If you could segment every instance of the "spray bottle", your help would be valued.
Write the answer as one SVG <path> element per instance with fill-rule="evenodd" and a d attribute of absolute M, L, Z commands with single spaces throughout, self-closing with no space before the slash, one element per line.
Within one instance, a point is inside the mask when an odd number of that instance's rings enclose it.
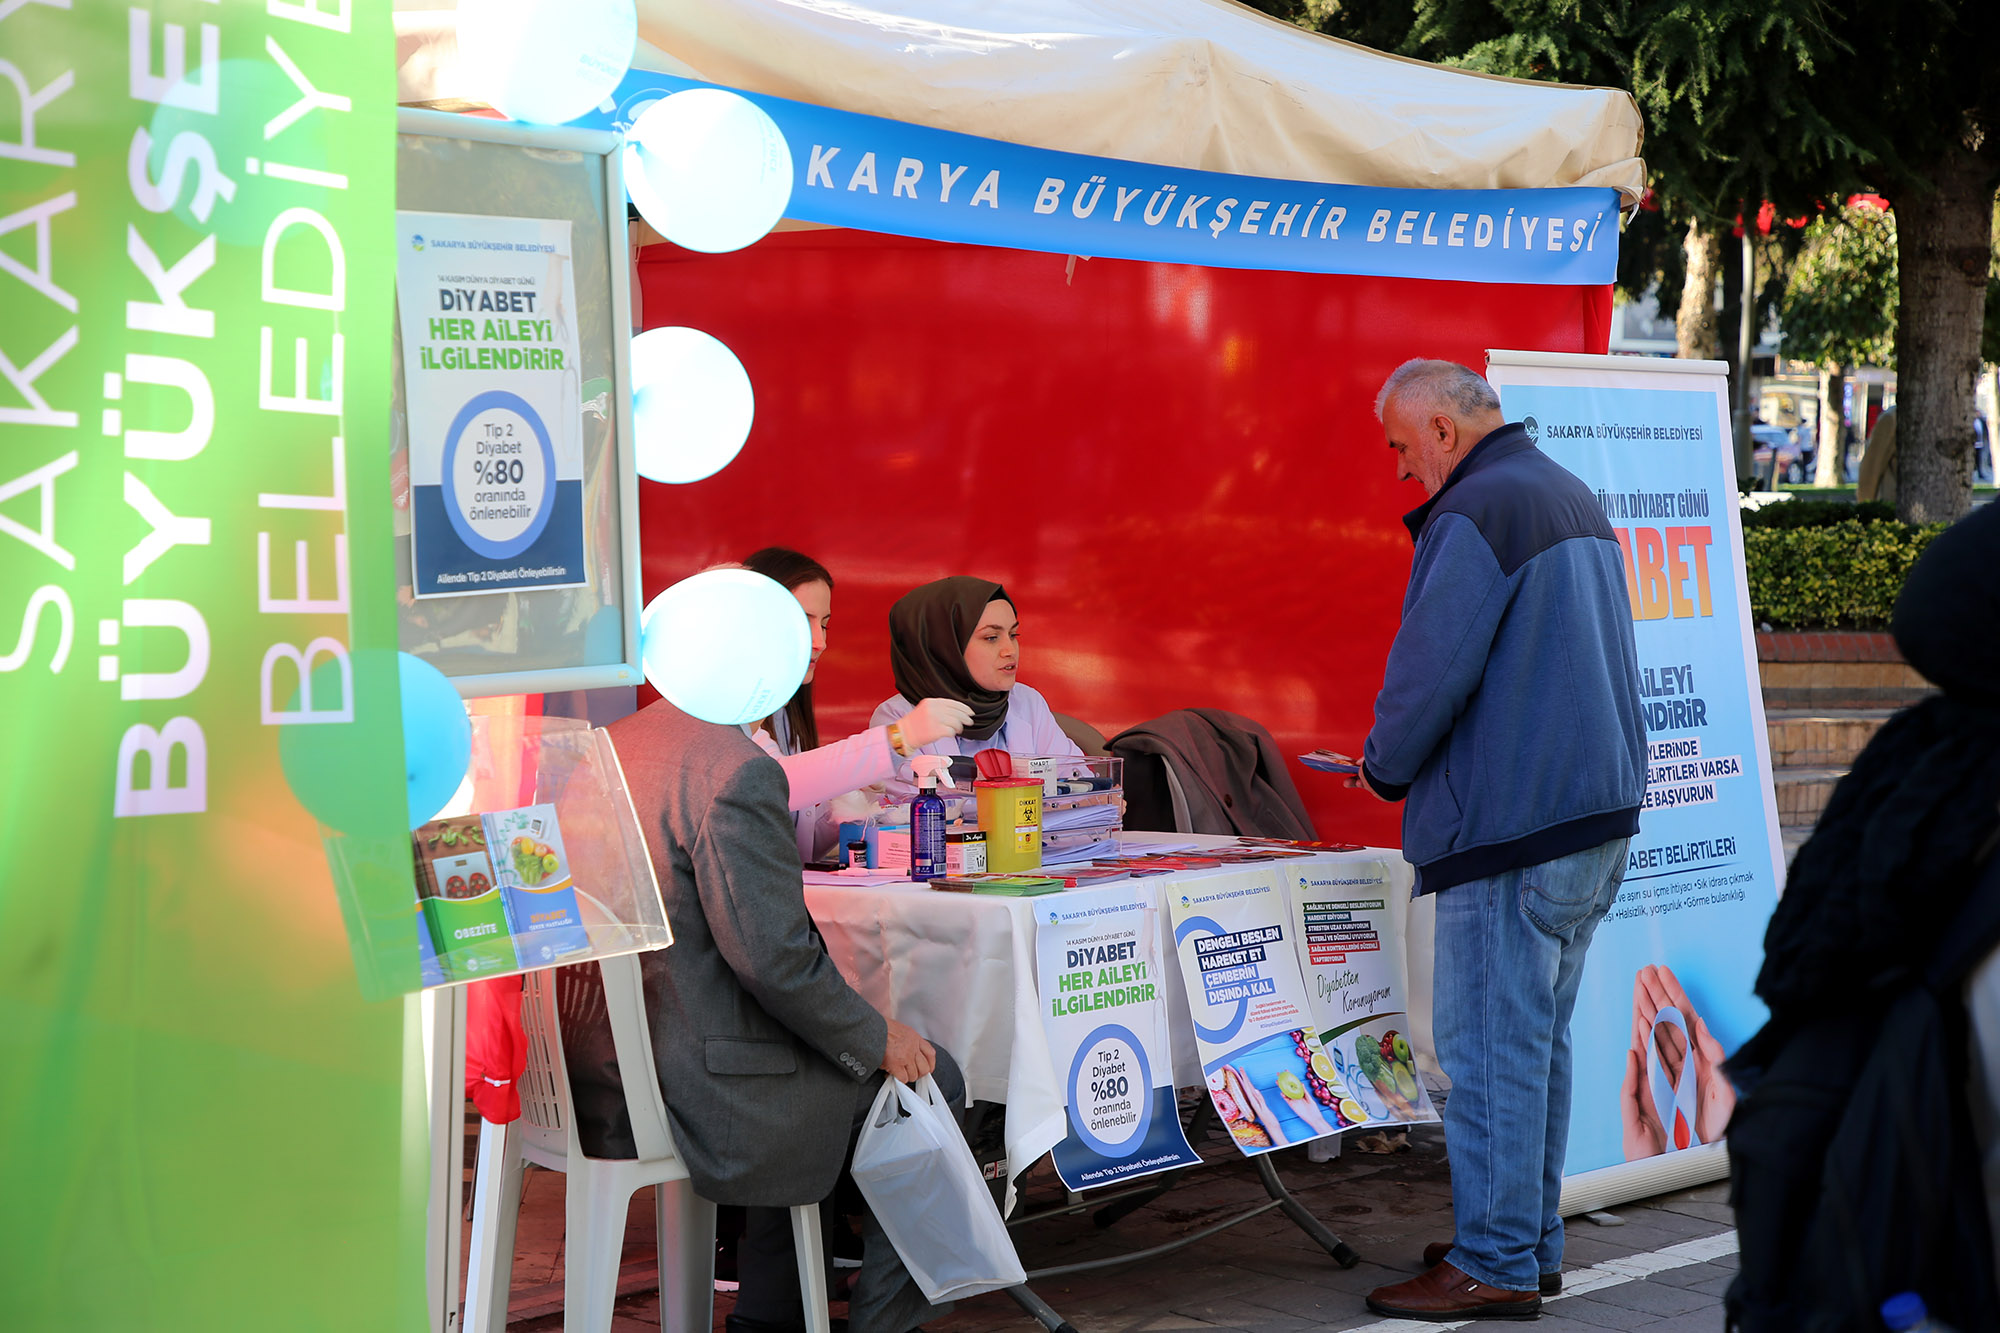
<path fill-rule="evenodd" d="M 910 761 L 920 793 L 911 801 L 911 880 L 930 881 L 946 874 L 946 810 L 937 790 L 940 779 L 947 788 L 952 786 L 949 770 L 950 759 L 943 756 L 920 754 Z"/>

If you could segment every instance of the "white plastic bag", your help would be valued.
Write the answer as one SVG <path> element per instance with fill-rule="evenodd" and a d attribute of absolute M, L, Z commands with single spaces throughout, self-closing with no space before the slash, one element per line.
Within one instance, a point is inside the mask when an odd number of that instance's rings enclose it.
<path fill-rule="evenodd" d="M 1024 1283 L 1025 1272 L 1000 1213 L 944 1097 L 928 1075 L 913 1087 L 886 1077 L 856 1146 L 851 1173 L 874 1215 L 925 1296 L 936 1304 Z"/>

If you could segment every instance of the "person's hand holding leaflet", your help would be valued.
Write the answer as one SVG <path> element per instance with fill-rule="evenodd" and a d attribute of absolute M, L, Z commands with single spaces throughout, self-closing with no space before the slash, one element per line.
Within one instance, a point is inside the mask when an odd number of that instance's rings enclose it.
<path fill-rule="evenodd" d="M 972 721 L 972 711 L 967 705 L 954 699 L 931 697 L 919 701 L 912 710 L 898 720 L 906 744 L 913 749 L 919 749 L 936 741 L 958 735 Z"/>
<path fill-rule="evenodd" d="M 1357 770 L 1357 773 L 1343 778 L 1343 786 L 1352 789 L 1362 789 L 1379 800 L 1387 801 Z M 1343 754 L 1329 752 L 1327 757 L 1336 762 L 1354 765 L 1358 771 L 1362 765 L 1360 760 Z"/>

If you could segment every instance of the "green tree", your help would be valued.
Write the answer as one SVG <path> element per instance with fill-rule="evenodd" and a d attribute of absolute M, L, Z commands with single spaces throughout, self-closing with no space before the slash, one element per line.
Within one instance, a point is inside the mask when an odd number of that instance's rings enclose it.
<path fill-rule="evenodd" d="M 1872 206 L 1855 205 L 1820 217 L 1806 230 L 1804 251 L 1788 275 L 1782 308 L 1786 356 L 1816 365 L 1821 373 L 1816 482 L 1826 486 L 1842 481 L 1849 440 L 1836 405 L 1843 401 L 1846 371 L 1865 365 L 1893 366 L 1898 291 L 1894 215 Z"/>
<path fill-rule="evenodd" d="M 1729 236 L 1739 219 L 1770 199 L 1788 216 L 1810 214 L 1825 195 L 1848 184 L 1841 172 L 1854 155 L 1854 143 L 1814 102 L 1812 78 L 1821 52 L 1839 40 L 1828 30 L 1824 0 L 1398 0 L 1249 0 L 1257 8 L 1306 27 L 1406 56 L 1508 76 L 1628 88 L 1647 118 L 1646 155 L 1661 212 L 1645 234 L 1629 234 L 1637 253 L 1621 265 L 1620 286 L 1634 293 L 1658 284 L 1662 314 L 1676 314 L 1682 355 L 1736 357 L 1735 339 L 1717 336 L 1738 324 L 1743 248 Z M 1682 290 L 1705 297 L 1721 280 L 1727 300 L 1719 322 L 1707 299 L 1679 300 Z M 1757 324 L 1783 290 L 1767 281 L 1758 299 Z"/>
<path fill-rule="evenodd" d="M 1852 0 L 1838 12 L 1839 46 L 1827 50 L 1808 76 L 1811 98 L 1855 145 L 1855 171 L 1892 204 L 1896 218 L 1899 281 L 1896 332 L 1898 379 L 1898 511 L 1905 521 L 1953 520 L 1969 509 L 1975 383 L 1978 376 L 1992 242 L 1995 189 L 2000 177 L 2000 63 L 1993 54 L 2000 37 L 2000 7 L 1991 0 Z"/>
<path fill-rule="evenodd" d="M 1815 221 L 1807 230 L 1805 249 L 1788 276 L 1781 312 L 1785 356 L 1823 367 L 1894 366 L 1898 292 L 1896 224 L 1893 215 L 1859 204 Z"/>

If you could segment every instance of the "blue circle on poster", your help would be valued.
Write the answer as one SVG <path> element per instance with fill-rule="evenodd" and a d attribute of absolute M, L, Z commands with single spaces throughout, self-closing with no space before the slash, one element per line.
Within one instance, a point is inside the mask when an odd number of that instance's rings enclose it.
<path fill-rule="evenodd" d="M 456 535 L 470 551 L 486 559 L 507 559 L 523 553 L 540 537 L 552 514 L 557 485 L 555 459 L 547 428 L 534 408 L 520 396 L 503 390 L 488 390 L 473 397 L 457 412 L 446 434 L 440 471 L 445 513 Z M 459 470 L 463 447 L 476 432 L 465 494 L 471 503 L 462 503 Z M 531 434 L 538 447 L 530 454 L 525 438 Z"/>
<path fill-rule="evenodd" d="M 1249 1005 L 1247 997 L 1235 1000 L 1236 1008 L 1233 1017 L 1218 1028 L 1210 1029 L 1192 1018 L 1192 995 L 1190 1001 L 1191 1022 L 1199 1036 L 1212 1043 L 1219 1044 L 1232 1038 L 1242 1027 L 1247 1017 Z M 1225 933 L 1220 925 L 1210 917 L 1192 917 L 1182 922 L 1176 930 L 1175 943 L 1177 948 L 1191 934 L 1200 929 L 1213 936 Z"/>
<path fill-rule="evenodd" d="M 1094 1030 L 1078 1045 L 1069 1076 L 1070 1128 L 1087 1148 L 1105 1158 L 1122 1159 L 1132 1156 L 1145 1141 L 1153 1111 L 1153 1086 L 1144 1046 L 1133 1032 L 1119 1024 L 1106 1024 Z M 1116 1097 L 1130 1097 L 1137 1108 L 1137 1119 L 1126 1136 L 1113 1140 L 1101 1139 L 1088 1128 L 1089 1107 Z M 1129 1062 L 1137 1071 L 1085 1077 L 1085 1064 L 1102 1042 L 1117 1041 L 1129 1054 Z M 1093 1091 L 1093 1084 L 1101 1084 L 1112 1078 L 1122 1080 L 1118 1091 L 1109 1095 Z"/>

